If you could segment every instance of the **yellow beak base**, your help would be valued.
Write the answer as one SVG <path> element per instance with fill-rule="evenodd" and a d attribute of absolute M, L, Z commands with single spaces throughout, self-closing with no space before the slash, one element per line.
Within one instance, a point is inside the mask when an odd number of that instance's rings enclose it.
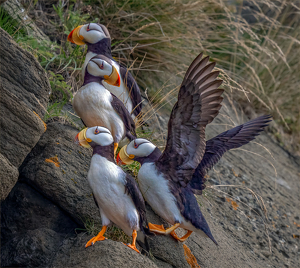
<path fill-rule="evenodd" d="M 119 153 L 119 158 L 120 156 L 121 161 L 127 165 L 131 164 L 135 161 L 131 160 L 136 156 L 132 155 L 128 155 L 126 151 L 127 147 L 127 145 L 123 146 L 125 147 L 122 147 Z"/>
<path fill-rule="evenodd" d="M 77 137 L 79 144 L 80 142 L 80 145 L 86 148 L 90 148 L 91 147 L 88 142 L 91 142 L 91 140 L 86 137 L 86 134 L 87 128 L 84 129 L 80 132 L 78 133 L 76 139 Z"/>
<path fill-rule="evenodd" d="M 104 75 L 104 81 L 109 84 L 115 86 L 119 87 L 120 85 L 120 77 L 118 73 L 118 72 L 114 66 L 112 66 L 112 73 L 108 76 L 109 75 Z"/>

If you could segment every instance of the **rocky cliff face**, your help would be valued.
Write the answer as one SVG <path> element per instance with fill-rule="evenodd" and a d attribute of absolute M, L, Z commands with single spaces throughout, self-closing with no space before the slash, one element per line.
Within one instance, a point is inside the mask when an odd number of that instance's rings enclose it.
<path fill-rule="evenodd" d="M 32 56 L 18 47 L 5 32 L 1 35 L 5 37 L 0 50 L 5 60 L 0 63 L 8 68 L 0 68 L 1 81 L 1 187 L 2 191 L 1 216 L 1 263 L 2 267 L 145 267 L 298 267 L 300 217 L 299 204 L 300 166 L 291 155 L 280 147 L 265 132 L 252 143 L 238 150 L 228 152 L 209 174 L 207 185 L 204 195 L 198 198 L 201 209 L 219 246 L 214 245 L 208 238 L 201 237 L 193 233 L 186 243 L 191 253 L 170 236 L 152 236 L 148 238 L 150 248 L 149 253 L 141 256 L 119 242 L 106 240 L 86 249 L 84 245 L 92 236 L 82 230 L 87 222 L 99 224 L 100 216 L 91 194 L 86 178 L 92 152 L 75 144 L 74 138 L 79 130 L 60 121 L 48 123 L 46 132 L 43 122 L 37 115 L 41 117 L 46 106 L 49 89 L 48 82 L 42 69 Z M 211 138 L 229 128 L 247 121 L 235 104 L 225 99 L 220 115 L 207 128 L 207 138 Z M 157 114 L 157 118 L 149 123 L 151 129 L 156 131 L 158 137 L 165 136 L 167 130 L 168 114 Z M 150 222 L 168 225 L 147 206 L 147 217 Z M 270 254 L 269 245 L 273 248 Z"/>
<path fill-rule="evenodd" d="M 1 94 L 0 103 L 0 126 L 1 130 L 0 137 L 0 146 L 1 150 L 0 161 L 0 166 L 1 200 L 4 200 L 16 182 L 18 177 L 18 168 L 22 163 L 26 156 L 38 141 L 45 129 L 44 123 L 41 119 L 46 110 L 50 89 L 50 85 L 44 70 L 32 55 L 19 47 L 5 31 L 0 28 L 1 39 L 0 54 L 1 63 L 0 74 L 0 90 Z"/>

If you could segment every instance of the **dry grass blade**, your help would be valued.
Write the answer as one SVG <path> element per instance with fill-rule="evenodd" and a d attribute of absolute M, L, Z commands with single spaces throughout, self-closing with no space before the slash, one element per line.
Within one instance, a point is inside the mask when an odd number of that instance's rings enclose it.
<path fill-rule="evenodd" d="M 213 186 L 207 186 L 207 188 L 212 189 L 218 192 L 231 197 L 234 199 L 234 196 L 231 195 L 221 190 L 217 189 L 219 187 L 231 187 L 244 189 L 250 192 L 254 196 L 264 213 L 265 218 L 264 218 L 260 216 L 261 215 L 254 210 L 247 204 L 241 201 L 238 201 L 247 207 L 256 214 L 262 218 L 268 240 L 268 242 L 270 253 L 272 252 L 271 241 L 269 235 L 268 229 L 266 221 L 268 221 L 267 216 L 267 210 L 264 202 L 262 197 L 254 192 L 253 190 L 245 186 L 237 185 L 215 185 Z"/>

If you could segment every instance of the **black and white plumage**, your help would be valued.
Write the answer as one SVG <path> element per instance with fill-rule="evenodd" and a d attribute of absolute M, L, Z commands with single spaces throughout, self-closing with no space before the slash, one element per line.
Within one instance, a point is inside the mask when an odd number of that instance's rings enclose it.
<path fill-rule="evenodd" d="M 103 235 L 108 225 L 112 222 L 124 231 L 128 235 L 133 237 L 133 243 L 129 246 L 138 252 L 135 246 L 135 241 L 138 231 L 138 237 L 143 243 L 145 239 L 144 233 L 147 222 L 146 217 L 146 213 L 144 200 L 135 180 L 128 174 L 123 171 L 115 162 L 114 157 L 114 149 L 113 138 L 109 130 L 103 127 L 97 126 L 85 129 L 79 133 L 76 137 L 77 142 L 84 146 L 91 146 L 93 149 L 93 155 L 87 177 L 87 179 L 91 187 L 95 201 L 100 211 L 103 229 L 98 235 L 90 240 L 86 245 L 86 248 L 98 241 L 106 239 Z"/>
<path fill-rule="evenodd" d="M 83 65 L 82 72 L 83 77 L 85 80 L 85 69 L 91 58 L 95 57 L 97 55 L 106 57 L 110 59 L 112 64 L 120 75 L 121 80 L 119 86 L 110 84 L 105 81 L 103 83 L 106 88 L 118 98 L 122 101 L 125 106 L 132 115 L 133 119 L 140 114 L 142 107 L 142 103 L 140 90 L 138 85 L 133 77 L 127 68 L 117 63 L 113 58 L 111 54 L 111 38 L 107 28 L 103 25 L 96 23 L 90 23 L 83 25 L 79 26 L 72 31 L 71 32 L 68 37 L 68 41 L 69 41 L 78 45 L 82 45 L 86 44 L 88 47 L 87 53 L 85 61 Z"/>
<path fill-rule="evenodd" d="M 271 116 L 267 115 L 266 116 L 262 116 L 224 132 L 206 142 L 206 147 L 204 155 L 200 163 L 194 173 L 191 180 L 186 187 L 182 187 L 180 191 L 172 191 L 172 188 L 161 183 L 161 178 L 155 182 L 160 187 L 164 186 L 161 190 L 159 194 L 163 195 L 165 190 L 174 192 L 174 198 L 176 196 L 177 204 L 184 218 L 192 223 L 192 225 L 200 229 L 215 242 L 212 236 L 208 226 L 199 208 L 196 200 L 193 194 L 201 194 L 205 186 L 206 179 L 204 177 L 208 171 L 219 161 L 224 153 L 230 149 L 237 148 L 250 142 L 261 132 L 262 132 L 271 120 Z M 150 163 L 152 164 L 159 160 L 162 154 L 160 150 L 147 140 L 143 139 L 136 139 L 127 145 L 126 153 L 132 161 L 139 161 L 142 165 L 145 163 Z M 136 150 L 138 150 L 133 157 L 133 151 L 132 147 L 137 147 Z M 145 170 L 145 174 L 151 171 Z"/>
<path fill-rule="evenodd" d="M 197 202 L 189 185 L 191 179 L 205 152 L 205 128 L 207 124 L 211 122 L 218 113 L 221 105 L 223 89 L 218 88 L 221 84 L 223 80 L 217 80 L 218 72 L 213 72 L 214 63 L 209 63 L 209 57 L 203 58 L 201 53 L 193 62 L 187 71 L 179 91 L 177 103 L 173 107 L 168 125 L 168 132 L 167 143 L 163 154 L 151 143 L 144 139 L 136 139 L 123 148 L 117 159 L 121 158 L 122 161 L 126 163 L 128 159 L 136 160 L 142 163 L 138 176 L 139 185 L 144 197 L 155 212 L 173 226 L 167 230 L 153 224 L 149 225 L 151 231 L 161 233 L 170 234 L 182 241 L 186 239 L 193 231 L 210 238 L 216 243 L 206 222 L 198 206 Z M 182 238 L 178 238 L 174 230 L 179 227 L 188 230 L 188 234 Z"/>
<path fill-rule="evenodd" d="M 202 113 L 199 117 L 199 122 L 203 121 L 209 123 L 216 116 L 218 112 L 221 90 L 211 88 L 211 92 L 199 93 L 203 98 L 198 99 L 198 103 L 202 104 L 195 109 L 187 108 L 188 112 L 191 116 L 186 115 L 180 109 L 180 102 L 185 102 L 179 98 L 185 98 L 187 103 L 191 103 L 192 98 L 185 92 L 179 93 L 178 103 L 174 106 L 169 123 L 168 139 L 166 148 L 163 155 L 157 147 L 150 142 L 144 139 L 136 139 L 121 149 L 117 159 L 121 162 L 127 163 L 134 160 L 139 161 L 142 165 L 138 177 L 141 190 L 146 200 L 157 214 L 173 225 L 172 227 L 165 231 L 161 227 L 149 224 L 151 230 L 161 233 L 166 233 L 170 230 L 170 234 L 180 241 L 184 241 L 194 231 L 199 234 L 208 236 L 213 242 L 217 243 L 213 237 L 208 225 L 201 212 L 196 199 L 194 193 L 200 194 L 205 182 L 204 176 L 207 170 L 211 168 L 221 157 L 228 150 L 239 147 L 254 139 L 263 129 L 269 123 L 270 116 L 262 116 L 247 123 L 229 130 L 206 142 L 205 143 L 204 130 L 205 126 L 202 125 L 199 130 L 198 143 L 194 143 L 192 139 L 187 139 L 187 134 L 192 133 L 190 130 L 192 125 L 187 117 L 194 118 L 193 116 L 197 114 L 197 109 L 202 108 Z M 200 78 L 201 83 L 197 84 L 200 92 L 202 88 L 207 88 L 206 77 L 216 79 L 217 75 L 213 73 L 206 73 L 204 78 Z M 189 69 L 196 68 L 197 72 L 193 70 L 187 72 L 186 76 L 193 73 L 193 72 L 203 74 L 207 67 L 197 68 L 197 57 Z M 178 238 L 174 231 L 179 226 L 189 231 L 183 238 Z M 197 158 L 194 162 L 189 160 L 193 152 Z M 175 150 L 168 148 L 168 144 L 174 143 Z M 180 87 L 182 91 L 186 88 Z M 200 152 L 198 156 L 195 151 Z M 210 81 L 210 85 L 215 84 Z M 204 86 L 200 84 L 204 82 Z M 176 123 L 172 121 L 176 119 Z"/>
<path fill-rule="evenodd" d="M 103 58 L 96 56 L 89 61 L 86 68 L 86 73 L 85 80 L 83 85 L 74 96 L 72 103 L 75 111 L 87 127 L 91 127 L 99 125 L 107 128 L 111 131 L 115 144 L 115 150 L 117 147 L 118 143 L 126 137 L 130 140 L 136 138 L 135 128 L 135 124 L 132 118 L 122 102 L 104 87 L 103 82 L 105 79 L 110 79 L 114 81 L 118 81 L 119 74 L 110 62 L 108 62 Z"/>

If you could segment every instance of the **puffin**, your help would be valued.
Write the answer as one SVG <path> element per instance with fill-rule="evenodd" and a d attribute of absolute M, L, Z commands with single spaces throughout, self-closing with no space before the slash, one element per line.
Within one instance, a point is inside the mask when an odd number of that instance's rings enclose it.
<path fill-rule="evenodd" d="M 111 38 L 109 33 L 107 29 L 104 25 L 96 23 L 88 23 L 90 24 L 81 25 L 72 30 L 68 36 L 68 41 L 69 41 L 78 45 L 83 45 L 87 44 L 88 47 L 85 61 L 83 65 L 82 72 L 83 80 L 86 74 L 85 70 L 91 58 L 97 55 L 102 55 L 110 59 L 111 63 L 119 74 L 121 79 L 118 85 L 110 83 L 110 80 L 105 80 L 103 83 L 106 88 L 118 98 L 122 101 L 125 106 L 134 119 L 141 113 L 142 106 L 142 102 L 141 95 L 139 87 L 137 83 L 127 68 L 117 63 L 113 58 L 111 52 Z"/>
<path fill-rule="evenodd" d="M 218 79 L 219 71 L 213 71 L 215 63 L 209 63 L 209 57 L 202 58 L 202 53 L 197 56 L 188 69 L 181 84 L 178 95 L 178 100 L 173 107 L 168 124 L 168 130 L 166 147 L 163 153 L 153 144 L 148 140 L 139 138 L 132 141 L 121 149 L 117 157 L 117 162 L 128 164 L 135 160 L 142 164 L 138 174 L 138 180 L 141 191 L 145 199 L 156 213 L 173 226 L 167 229 L 160 225 L 149 223 L 149 230 L 156 233 L 163 234 L 170 234 L 177 239 L 175 231 L 179 226 L 187 231 L 187 234 L 180 238 L 183 241 L 188 238 L 191 233 L 195 232 L 203 236 L 208 237 L 217 244 L 204 217 L 201 212 L 195 197 L 189 183 L 205 152 L 205 128 L 217 115 L 221 107 L 223 89 L 219 88 L 223 81 Z"/>
<path fill-rule="evenodd" d="M 201 212 L 194 195 L 201 195 L 205 187 L 205 176 L 210 169 L 220 160 L 224 153 L 231 149 L 238 148 L 254 140 L 257 135 L 264 130 L 272 118 L 269 114 L 253 119 L 246 123 L 224 132 L 206 142 L 206 146 L 204 155 L 200 163 L 197 167 L 188 185 L 179 191 L 179 195 L 175 193 L 172 187 L 167 187 L 167 193 L 172 193 L 171 197 L 176 201 L 177 209 L 173 203 L 173 208 L 177 213 L 179 209 L 185 221 L 189 221 L 195 227 L 203 232 L 216 243 Z M 117 157 L 118 164 L 130 164 L 134 161 L 138 161 L 142 164 L 141 173 L 138 174 L 139 184 L 145 184 L 144 188 L 141 188 L 147 202 L 152 206 L 154 200 L 153 194 L 147 194 L 153 187 L 153 192 L 158 191 L 160 195 L 164 195 L 164 189 L 154 189 L 161 184 L 160 179 L 153 180 L 153 177 L 144 174 L 143 172 L 153 172 L 153 168 L 162 156 L 161 151 L 153 144 L 147 140 L 139 138 L 133 141 L 126 146 L 122 148 Z M 197 233 L 204 234 L 193 228 L 188 229 L 186 225 L 179 221 L 179 227 L 186 229 L 187 233 L 183 237 L 179 238 L 172 228 L 165 231 L 163 225 L 157 225 L 149 223 L 150 231 L 165 234 L 169 233 L 177 240 L 183 242 L 191 235 L 194 230 Z M 174 213 L 171 207 L 162 210 L 158 208 L 159 204 L 154 204 L 153 208 L 155 212 L 167 221 L 174 224 L 165 216 L 169 213 Z M 159 164 L 155 168 L 156 174 L 159 174 Z M 167 180 L 167 184 L 173 184 L 173 182 Z M 150 163 L 144 167 L 144 163 Z"/>
<path fill-rule="evenodd" d="M 219 111 L 222 99 L 220 96 L 224 90 L 217 88 L 220 84 L 216 78 L 219 72 L 209 72 L 213 69 L 206 66 L 207 58 L 201 59 L 201 53 L 191 65 L 186 74 L 179 91 L 177 102 L 174 106 L 169 120 L 167 142 L 163 153 L 153 144 L 148 140 L 139 138 L 132 141 L 121 149 L 117 157 L 117 163 L 122 164 L 129 164 L 136 160 L 142 164 L 138 174 L 138 180 L 141 191 L 145 199 L 156 213 L 172 225 L 170 228 L 166 229 L 161 225 L 149 223 L 149 230 L 161 234 L 169 234 L 179 241 L 183 242 L 194 232 L 202 236 L 207 237 L 217 244 L 204 217 L 201 212 L 194 194 L 201 194 L 205 186 L 205 175 L 219 160 L 225 152 L 233 148 L 237 148 L 254 139 L 270 121 L 270 116 L 263 116 L 227 131 L 206 142 L 205 137 L 205 126 L 212 121 Z M 178 237 L 175 231 L 179 227 L 188 231 L 183 237 Z"/>
<path fill-rule="evenodd" d="M 147 228 L 146 210 L 144 200 L 136 182 L 133 177 L 123 171 L 116 163 L 114 159 L 114 139 L 111 132 L 107 128 L 99 126 L 93 127 L 84 129 L 78 133 L 75 139 L 77 143 L 84 147 L 92 147 L 93 153 L 87 177 L 87 179 L 92 190 L 94 199 L 100 211 L 102 222 L 102 228 L 98 235 L 94 237 L 87 242 L 85 247 L 89 247 L 98 241 L 102 241 L 106 239 L 104 235 L 109 224 L 113 223 L 123 230 L 128 236 L 132 236 L 132 243 L 126 245 L 140 254 L 136 246 L 137 239 L 143 243 L 145 243 Z"/>
<path fill-rule="evenodd" d="M 72 101 L 73 108 L 77 114 L 82 120 L 86 127 L 91 127 L 99 125 L 109 129 L 114 139 L 115 153 L 121 140 L 127 143 L 136 138 L 135 128 L 135 124 L 129 112 L 124 105 L 122 101 L 118 99 L 115 95 L 106 89 L 103 82 L 106 81 L 116 85 L 120 84 L 120 76 L 110 59 L 104 56 L 97 55 L 91 58 L 86 67 L 85 72 L 85 78 L 82 86 L 75 95 Z"/>

